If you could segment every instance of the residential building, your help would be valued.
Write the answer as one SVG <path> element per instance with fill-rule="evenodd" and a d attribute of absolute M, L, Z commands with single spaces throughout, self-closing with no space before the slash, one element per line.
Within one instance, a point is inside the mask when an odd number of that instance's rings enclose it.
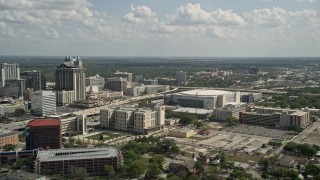
<path fill-rule="evenodd" d="M 115 77 L 111 78 L 106 78 L 106 82 L 107 88 L 108 89 L 112 91 L 116 91 L 121 92 L 121 91 L 125 92 L 128 86 L 128 82 L 126 78 L 118 77 Z"/>
<path fill-rule="evenodd" d="M 15 80 L 20 79 L 20 69 L 19 64 L 14 64 L 16 63 L 11 64 L 3 63 L 0 65 L 1 73 L 1 84 L 3 88 L 5 85 L 5 81 L 8 80 Z"/>
<path fill-rule="evenodd" d="M 176 73 L 176 82 L 179 84 L 186 84 L 188 80 L 187 77 L 187 72 L 179 71 L 177 72 Z"/>
<path fill-rule="evenodd" d="M 38 90 L 44 89 L 41 84 L 42 82 L 41 72 L 34 70 L 32 71 L 26 71 L 21 73 L 21 79 L 24 79 L 25 81 L 25 88 L 31 88 L 35 91 L 40 91 Z"/>
<path fill-rule="evenodd" d="M 138 109 L 130 107 L 115 108 L 101 109 L 100 112 L 100 126 L 105 128 L 123 131 L 133 132 L 141 134 L 147 134 L 155 130 L 163 129 L 165 122 L 165 108 L 162 106 L 156 106 L 152 109 L 146 108 L 138 108 Z"/>
<path fill-rule="evenodd" d="M 0 129 L 0 149 L 4 147 L 4 146 L 8 144 L 17 145 L 19 141 L 18 136 L 18 132 L 12 131 L 10 130 Z"/>
<path fill-rule="evenodd" d="M 26 149 L 29 150 L 40 148 L 49 149 L 58 149 L 62 147 L 61 121 L 58 119 L 35 119 L 30 121 L 29 121 L 26 127 Z"/>
<path fill-rule="evenodd" d="M 68 177 L 74 169 L 81 167 L 86 169 L 90 176 L 101 176 L 106 175 L 104 168 L 105 165 L 111 165 L 116 170 L 121 167 L 122 160 L 122 156 L 118 148 L 114 147 L 103 147 L 101 148 L 83 148 L 63 149 L 40 151 L 39 150 L 36 159 L 34 163 L 34 172 L 37 174 L 43 174 L 45 169 L 50 170 L 54 174 L 59 174 L 64 177 Z"/>
<path fill-rule="evenodd" d="M 55 79 L 56 79 L 55 84 L 55 88 L 58 92 L 63 90 L 68 91 L 74 91 L 74 100 L 77 101 L 85 99 L 85 93 L 86 95 L 85 88 L 85 68 L 83 68 L 82 62 L 80 58 L 81 57 L 72 57 L 68 56 L 67 58 L 66 56 L 64 63 L 57 67 L 55 74 Z"/>
<path fill-rule="evenodd" d="M 95 76 L 91 76 L 85 79 L 86 83 L 86 86 L 97 86 L 99 90 L 99 91 L 104 89 L 105 85 L 105 79 L 104 77 L 100 77 L 97 73 Z"/>
<path fill-rule="evenodd" d="M 56 93 L 51 91 L 37 91 L 35 92 L 34 93 L 31 102 L 31 108 L 32 114 L 40 116 L 47 116 L 51 115 L 56 114 Z"/>
<path fill-rule="evenodd" d="M 116 71 L 113 75 L 113 77 L 119 77 L 127 79 L 128 85 L 128 87 L 131 87 L 132 83 L 132 73 L 124 72 Z"/>

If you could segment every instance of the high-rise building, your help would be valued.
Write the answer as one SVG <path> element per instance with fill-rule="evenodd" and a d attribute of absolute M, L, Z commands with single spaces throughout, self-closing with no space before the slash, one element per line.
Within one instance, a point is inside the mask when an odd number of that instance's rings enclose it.
<path fill-rule="evenodd" d="M 32 71 L 26 71 L 21 73 L 21 79 L 24 79 L 25 81 L 25 88 L 31 88 L 35 91 L 39 91 L 39 90 L 43 89 L 41 84 L 42 82 L 41 72 L 34 70 Z"/>
<path fill-rule="evenodd" d="M 19 64 L 11 64 L 3 63 L 0 65 L 1 71 L 1 84 L 3 88 L 5 85 L 5 81 L 8 80 L 15 80 L 20 79 L 20 71 Z"/>
<path fill-rule="evenodd" d="M 128 86 L 128 82 L 126 78 L 118 77 L 115 77 L 111 78 L 106 78 L 106 81 L 107 89 L 114 91 L 119 91 L 117 92 L 125 91 L 126 91 L 126 90 Z"/>
<path fill-rule="evenodd" d="M 131 87 L 132 83 L 132 73 L 124 72 L 116 71 L 113 75 L 113 77 L 117 77 L 126 78 L 128 83 L 128 87 Z"/>
<path fill-rule="evenodd" d="M 51 115 L 56 114 L 56 93 L 51 91 L 35 91 L 31 100 L 31 108 L 32 114 L 42 116 L 47 116 Z"/>
<path fill-rule="evenodd" d="M 187 73 L 182 71 L 178 71 L 177 73 L 176 71 L 176 82 L 179 84 L 183 84 L 187 83 L 187 79 L 188 81 L 187 77 Z"/>
<path fill-rule="evenodd" d="M 97 86 L 99 90 L 100 90 L 104 89 L 105 85 L 105 79 L 104 77 L 100 77 L 97 73 L 95 76 L 93 76 L 86 78 L 86 86 L 91 86 L 89 87 L 96 86 Z"/>
<path fill-rule="evenodd" d="M 55 74 L 55 80 L 56 78 L 55 85 L 55 89 L 58 91 L 66 90 L 67 91 L 74 91 L 74 99 L 75 101 L 84 100 L 86 91 L 85 90 L 85 68 L 83 68 L 82 63 L 80 57 L 68 57 L 70 56 L 66 57 L 64 63 L 61 65 L 57 67 Z"/>
<path fill-rule="evenodd" d="M 6 80 L 4 86 L 5 87 L 0 87 L 0 94 L 3 96 L 13 97 L 18 98 L 23 97 L 23 91 L 25 88 L 25 80 L 21 79 L 14 79 L 10 80 Z"/>
<path fill-rule="evenodd" d="M 29 121 L 29 122 L 26 127 L 26 149 L 29 150 L 40 148 L 49 149 L 58 149 L 62 147 L 62 146 L 61 123 L 59 119 L 37 119 Z"/>

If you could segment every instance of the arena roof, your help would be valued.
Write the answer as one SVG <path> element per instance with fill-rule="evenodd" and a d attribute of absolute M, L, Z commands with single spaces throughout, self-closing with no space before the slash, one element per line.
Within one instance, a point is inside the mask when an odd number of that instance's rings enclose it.
<path fill-rule="evenodd" d="M 200 89 L 197 89 L 193 90 L 180 92 L 181 95 L 186 95 L 201 96 L 215 96 L 227 94 L 232 93 L 229 91 L 216 90 Z"/>
<path fill-rule="evenodd" d="M 27 125 L 29 127 L 34 127 L 49 126 L 60 126 L 61 122 L 59 119 L 33 119 L 35 120 L 31 120 Z"/>

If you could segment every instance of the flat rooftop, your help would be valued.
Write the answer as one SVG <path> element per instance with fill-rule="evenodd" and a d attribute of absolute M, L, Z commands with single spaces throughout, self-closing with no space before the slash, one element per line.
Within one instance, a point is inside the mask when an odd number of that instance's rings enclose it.
<path fill-rule="evenodd" d="M 18 132 L 15 132 L 11 130 L 4 129 L 0 129 L 0 136 L 9 135 L 17 133 Z"/>
<path fill-rule="evenodd" d="M 36 119 L 29 121 L 30 122 L 26 125 L 29 127 L 35 127 L 50 126 L 60 126 L 61 122 L 59 119 L 54 119 L 55 118 L 51 119 Z"/>
<path fill-rule="evenodd" d="M 105 147 L 101 148 L 83 148 L 63 149 L 52 149 L 50 150 L 38 151 L 37 160 L 38 158 L 40 162 L 55 161 L 69 160 L 82 159 L 104 158 L 117 157 L 119 153 L 119 150 L 115 147 Z"/>
<path fill-rule="evenodd" d="M 194 89 L 196 90 L 184 91 L 179 93 L 179 94 L 184 95 L 202 96 L 215 96 L 227 94 L 231 93 L 233 92 L 228 91 L 216 90 L 200 89 Z"/>

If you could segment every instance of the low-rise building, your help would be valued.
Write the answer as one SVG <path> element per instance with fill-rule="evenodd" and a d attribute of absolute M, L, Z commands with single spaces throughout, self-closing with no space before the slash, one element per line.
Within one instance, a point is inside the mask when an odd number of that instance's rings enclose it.
<path fill-rule="evenodd" d="M 101 148 L 86 148 L 64 149 L 50 150 L 42 151 L 38 151 L 36 159 L 34 162 L 34 172 L 37 174 L 43 174 L 45 170 L 49 170 L 54 174 L 59 174 L 67 178 L 72 172 L 78 168 L 85 168 L 90 176 L 101 176 L 106 175 L 104 168 L 105 165 L 111 165 L 116 170 L 120 168 L 122 160 L 122 156 L 119 150 L 115 147 L 105 147 Z"/>
<path fill-rule="evenodd" d="M 239 121 L 240 123 L 251 124 L 268 126 L 272 126 L 291 127 L 296 126 L 299 128 L 304 128 L 310 123 L 310 119 L 309 112 L 298 110 L 283 109 L 273 108 L 257 107 L 252 110 L 249 111 L 251 112 L 244 111 L 239 113 Z"/>
<path fill-rule="evenodd" d="M 175 137 L 184 138 L 188 138 L 194 135 L 195 133 L 195 131 L 191 129 L 171 129 L 173 130 L 169 130 L 168 136 Z"/>
<path fill-rule="evenodd" d="M 221 120 L 225 121 L 226 120 L 230 117 L 233 117 L 239 119 L 239 112 L 243 112 L 241 111 L 245 110 L 246 106 L 242 105 L 227 105 L 226 107 L 214 109 L 212 116 L 217 120 Z"/>
<path fill-rule="evenodd" d="M 8 130 L 0 129 L 0 149 L 4 147 L 4 146 L 8 144 L 17 145 L 19 141 L 18 137 L 18 133 L 14 131 Z"/>

